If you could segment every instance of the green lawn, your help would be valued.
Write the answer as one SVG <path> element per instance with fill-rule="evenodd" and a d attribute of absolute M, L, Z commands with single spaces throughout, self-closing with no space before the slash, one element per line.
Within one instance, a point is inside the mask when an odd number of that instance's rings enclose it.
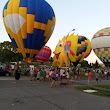
<path fill-rule="evenodd" d="M 110 89 L 110 85 L 96 85 L 96 86 L 101 88 Z"/>
<path fill-rule="evenodd" d="M 77 88 L 75 89 L 82 91 L 83 93 L 83 90 L 87 90 L 91 89 L 99 91 L 98 92 L 92 93 L 91 94 L 96 95 L 108 97 L 110 97 L 110 92 L 105 90 L 95 89 L 93 87 L 85 86 L 79 86 L 74 88 Z M 87 93 L 89 94 L 91 93 Z M 106 85 L 105 84 L 105 86 L 106 86 Z M 109 84 L 109 86 L 110 86 L 110 85 Z"/>

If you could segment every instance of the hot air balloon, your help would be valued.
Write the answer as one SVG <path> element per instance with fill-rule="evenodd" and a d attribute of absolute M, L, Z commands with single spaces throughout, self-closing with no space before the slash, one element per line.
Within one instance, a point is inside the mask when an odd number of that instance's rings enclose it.
<path fill-rule="evenodd" d="M 48 46 L 44 46 L 41 50 L 35 57 L 37 61 L 38 62 L 43 63 L 48 60 L 51 55 L 51 50 Z"/>
<path fill-rule="evenodd" d="M 58 44 L 57 44 L 55 49 L 53 53 L 54 53 L 52 66 L 62 67 L 64 64 L 65 62 L 66 66 L 68 66 L 69 68 L 70 64 L 70 60 L 68 58 L 67 54 L 66 54 L 64 49 L 65 47 L 66 41 L 66 37 L 65 36 L 61 39 L 63 40 L 59 40 Z"/>
<path fill-rule="evenodd" d="M 87 37 L 80 35 L 74 35 L 74 33 L 72 34 L 71 35 L 67 37 L 67 43 L 66 41 L 67 45 L 71 46 L 70 47 L 70 53 L 68 53 L 68 56 L 71 62 L 73 62 L 74 66 L 77 66 L 78 63 L 84 60 L 84 58 L 86 58 L 90 53 L 92 49 L 91 47 L 91 43 L 89 39 Z"/>
<path fill-rule="evenodd" d="M 99 59 L 104 63 L 106 67 L 110 67 L 110 27 L 102 29 L 95 33 L 91 41 L 92 47 L 94 52 Z"/>
<path fill-rule="evenodd" d="M 68 36 L 63 37 L 63 39 L 59 41 L 55 49 L 54 54 L 55 54 L 54 56 L 54 60 L 52 66 L 56 66 L 60 67 L 63 66 L 64 62 L 67 66 L 70 66 L 70 61 L 75 65 L 73 66 L 77 66 L 78 63 L 84 60 L 84 58 L 86 58 L 90 53 L 92 49 L 91 47 L 91 43 L 89 39 L 84 36 L 76 35 L 74 35 L 74 33 Z M 68 48 L 68 53 L 66 54 L 64 50 L 65 46 L 65 45 L 70 48 Z"/>
<path fill-rule="evenodd" d="M 55 23 L 55 15 L 53 10 L 51 6 L 44 0 L 9 0 L 4 7 L 3 12 L 3 19 L 6 30 L 14 46 L 17 50 L 17 51 L 23 55 L 24 60 L 28 63 L 30 63 L 35 56 L 41 49 L 46 43 L 49 39 L 54 29 Z"/>

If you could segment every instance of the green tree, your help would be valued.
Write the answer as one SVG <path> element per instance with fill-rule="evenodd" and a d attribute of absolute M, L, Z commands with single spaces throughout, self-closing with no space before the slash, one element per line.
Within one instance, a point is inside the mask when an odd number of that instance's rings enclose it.
<path fill-rule="evenodd" d="M 99 68 L 99 64 L 97 60 L 96 61 L 93 65 L 93 68 Z"/>
<path fill-rule="evenodd" d="M 82 67 L 89 67 L 89 65 L 88 61 L 84 60 L 80 63 Z"/>
<path fill-rule="evenodd" d="M 11 42 L 7 41 L 2 42 L 4 43 L 0 43 L 0 62 L 4 63 L 7 62 L 13 62 L 18 61 L 23 59 L 21 54 L 17 52 L 16 47 L 15 49 Z"/>

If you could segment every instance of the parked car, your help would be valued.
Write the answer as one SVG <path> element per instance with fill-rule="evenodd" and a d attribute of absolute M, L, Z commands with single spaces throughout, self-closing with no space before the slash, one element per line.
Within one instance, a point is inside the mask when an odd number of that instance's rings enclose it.
<path fill-rule="evenodd" d="M 3 70 L 5 69 L 0 68 L 0 76 L 11 76 L 11 73 L 7 70 Z"/>

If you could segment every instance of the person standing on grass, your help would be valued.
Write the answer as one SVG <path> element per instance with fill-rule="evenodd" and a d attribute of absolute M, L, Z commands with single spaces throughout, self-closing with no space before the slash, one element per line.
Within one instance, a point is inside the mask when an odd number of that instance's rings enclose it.
<path fill-rule="evenodd" d="M 88 85 L 91 84 L 92 79 L 93 75 L 91 71 L 89 69 L 88 72 Z"/>

